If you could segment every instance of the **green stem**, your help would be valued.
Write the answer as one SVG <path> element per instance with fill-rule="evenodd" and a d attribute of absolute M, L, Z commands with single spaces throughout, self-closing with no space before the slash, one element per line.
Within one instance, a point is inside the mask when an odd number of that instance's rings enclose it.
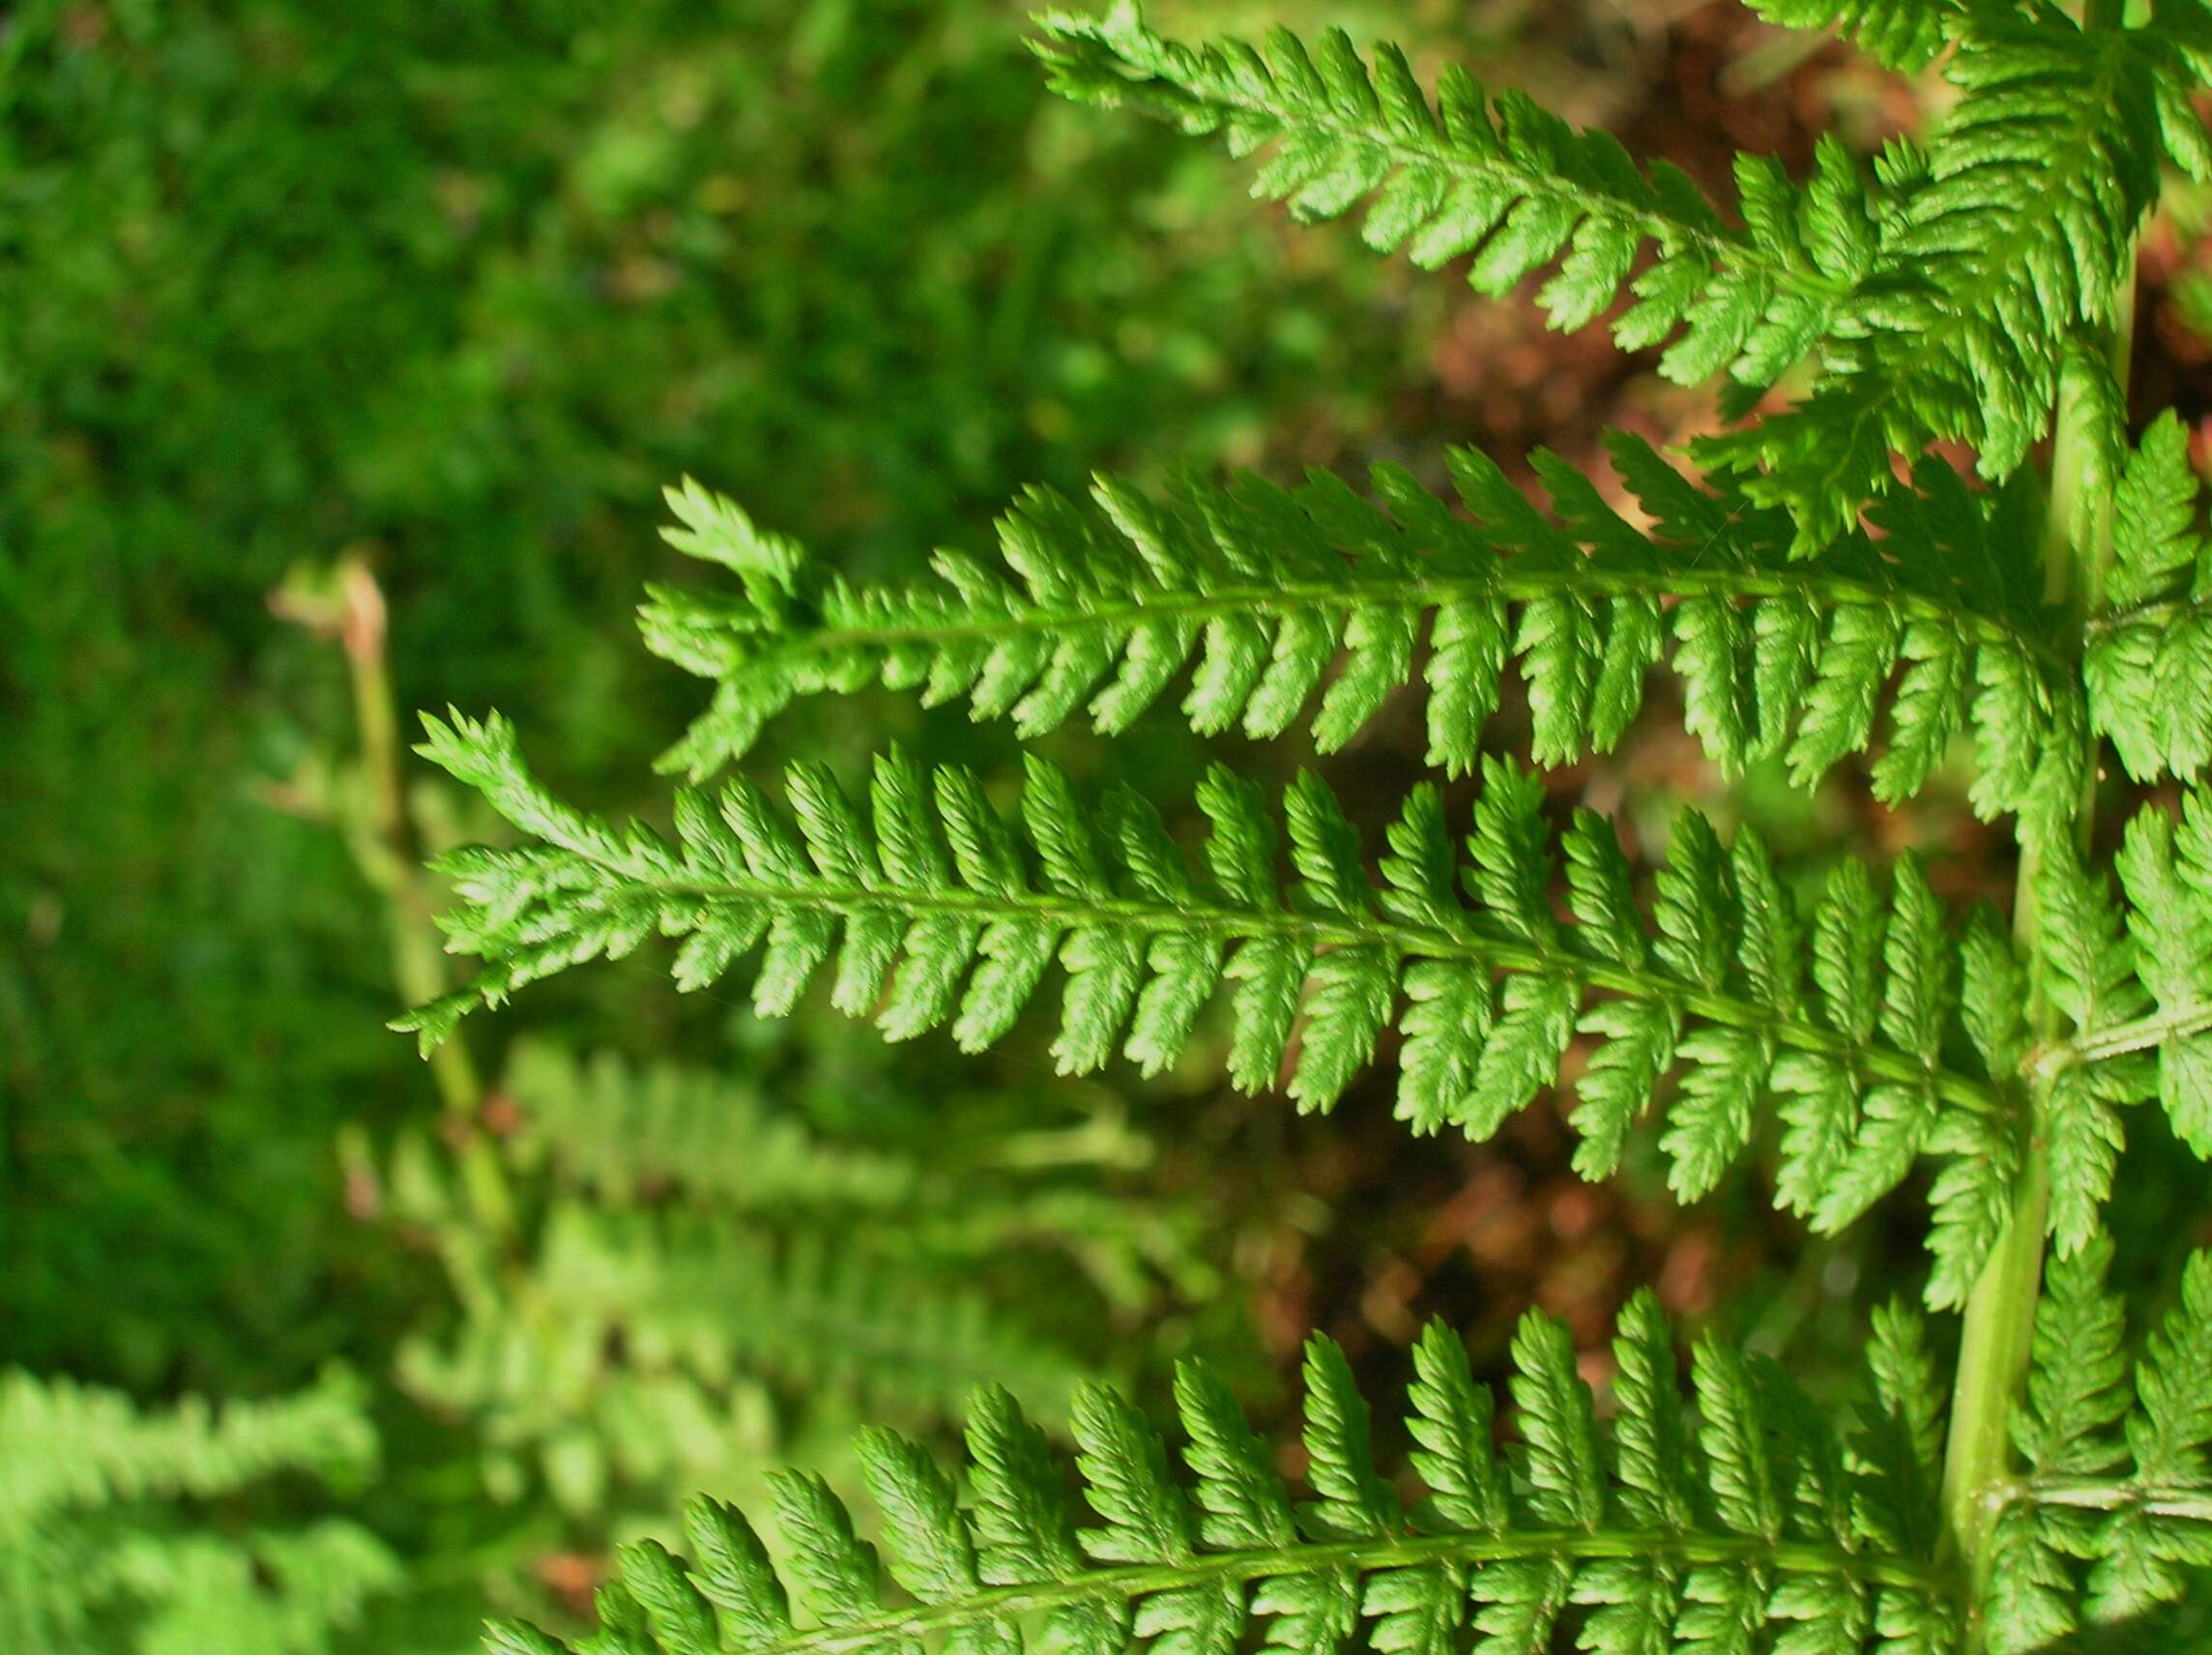
<path fill-rule="evenodd" d="M 984 1589 L 944 1602 L 897 1609 L 846 1625 L 806 1629 L 758 1646 L 759 1655 L 845 1655 L 908 1646 L 961 1628 L 1011 1624 L 1016 1619 L 1087 1604 L 1124 1604 L 1160 1594 L 1297 1577 L 1323 1577 L 1339 1570 L 1359 1574 L 1445 1563 L 1472 1566 L 1520 1559 L 1597 1559 L 1771 1569 L 1779 1573 L 1851 1580 L 1905 1591 L 1934 1592 L 1937 1582 L 1927 1570 L 1908 1563 L 1822 1546 L 1731 1535 L 1550 1530 L 1486 1535 L 1464 1534 L 1320 1543 L 1274 1550 L 1197 1554 L 1179 1560 L 1088 1570 L 1058 1580 Z"/>
<path fill-rule="evenodd" d="M 403 1002 L 416 1005 L 446 991 L 450 981 L 432 899 L 424 886 L 405 803 L 404 778 L 405 750 L 386 661 L 386 610 L 375 579 L 364 565 L 348 557 L 335 573 L 341 603 L 339 631 L 349 668 L 361 750 L 361 768 L 368 795 L 367 845 L 357 848 L 357 860 L 389 899 L 393 974 Z M 485 1089 L 466 1044 L 456 1040 L 440 1047 L 430 1058 L 433 1080 L 453 1129 L 451 1135 L 471 1210 L 492 1234 L 505 1234 L 512 1226 L 513 1202 L 495 1149 L 480 1121 Z"/>
<path fill-rule="evenodd" d="M 2001 614 L 1980 612 L 1922 592 L 1801 564 L 1782 570 L 1733 566 L 1613 568 L 1579 561 L 1564 567 L 1539 566 L 1534 559 L 1501 558 L 1498 568 L 1464 574 L 1429 570 L 1415 575 L 1371 575 L 1350 568 L 1342 580 L 1217 585 L 1201 591 L 1157 590 L 1125 600 L 1023 604 L 1010 612 L 942 620 L 868 621 L 771 636 L 755 645 L 756 633 L 732 631 L 733 642 L 759 650 L 742 662 L 747 669 L 772 662 L 782 675 L 791 663 L 919 646 L 982 645 L 1012 638 L 1088 632 L 1121 635 L 1144 624 L 1169 624 L 1195 628 L 1217 619 L 1320 613 L 1338 616 L 1363 609 L 1436 609 L 1454 602 L 1492 600 L 1522 604 L 1548 598 L 1713 597 L 1733 601 L 1791 598 L 1824 607 L 1860 607 L 1882 611 L 1899 624 L 1928 621 L 1974 643 L 2011 646 L 2034 657 L 2042 667 L 2071 682 L 2079 665 L 2059 636 L 2027 629 Z"/>
<path fill-rule="evenodd" d="M 2049 1192 L 2049 1166 L 2040 1143 L 2032 1150 L 2010 1219 L 1965 1307 L 1944 1468 L 1943 1502 L 1947 1539 L 1964 1565 L 1978 1603 L 1987 1569 L 1989 1530 L 2001 1501 L 1994 1497 L 2010 1472 L 2010 1415 L 2030 1356 L 2034 1309 L 2039 1290 Z"/>
<path fill-rule="evenodd" d="M 1966 1655 L 1984 1647 L 1979 1610 L 1992 1563 L 1991 1533 L 2011 1473 L 2010 1419 L 2030 1364 L 2035 1315 L 2041 1281 L 2051 1174 L 2045 1122 L 2055 1068 L 2038 1069 L 2033 1086 L 2032 1137 L 2011 1217 L 1966 1303 L 1953 1400 L 1942 1492 L 1947 1539 L 1969 1583 L 1974 1615 L 1967 1630 Z M 2084 618 L 2100 606 L 2110 552 L 2111 502 L 2084 495 L 2099 476 L 2096 402 L 2062 392 L 2052 452 L 2043 544 L 2049 599 Z M 2015 940 L 2030 970 L 2029 1019 L 2040 1047 L 2059 1045 L 2066 1031 L 2044 985 L 2037 893 L 2049 844 L 2043 832 L 2023 831 L 2015 898 Z M 2132 251 L 2121 289 L 2125 298 L 2108 339 L 2108 365 L 2125 393 L 2133 332 L 2134 261 Z M 2091 752 L 2072 825 L 2081 849 L 2086 852 L 2093 831 L 2097 767 Z M 2091 4 L 2089 22 L 2117 8 Z"/>

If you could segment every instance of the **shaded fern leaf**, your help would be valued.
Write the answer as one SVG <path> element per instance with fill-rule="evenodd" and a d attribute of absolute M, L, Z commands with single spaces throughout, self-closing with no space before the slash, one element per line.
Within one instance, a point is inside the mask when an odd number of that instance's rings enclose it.
<path fill-rule="evenodd" d="M 637 826 L 623 831 L 562 805 L 528 775 L 505 720 L 430 719 L 424 749 L 541 844 L 460 853 L 444 864 L 464 905 L 445 921 L 456 947 L 487 962 L 474 985 L 403 1020 L 433 1043 L 469 1008 L 594 956 L 620 957 L 656 935 L 681 939 L 673 968 L 680 987 L 704 988 L 757 947 L 756 1008 L 781 1015 L 813 975 L 831 975 L 835 1003 L 899 1040 L 944 1026 L 970 1051 L 1003 1037 L 1057 962 L 1065 979 L 1054 1054 L 1063 1072 L 1096 1069 L 1120 1050 L 1155 1068 L 1195 1045 L 1205 1008 L 1228 986 L 1232 1078 L 1250 1090 L 1281 1078 L 1300 1109 L 1329 1109 L 1395 1025 L 1405 1036 L 1396 1112 L 1418 1132 L 1452 1126 L 1483 1139 L 1552 1083 L 1577 1032 L 1599 1042 L 1575 1115 L 1585 1176 L 1610 1174 L 1629 1127 L 1680 1077 L 1661 1140 L 1682 1199 L 1704 1196 L 1754 1143 L 1762 1099 L 1782 1101 L 1781 1200 L 1827 1230 L 1846 1224 L 1904 1177 L 1949 1114 L 2002 1122 L 2019 1108 L 2010 1077 L 1949 1052 L 1963 999 L 1987 999 L 1910 857 L 1888 899 L 1857 869 L 1816 915 L 1810 986 L 1798 916 L 1762 846 L 1748 831 L 1728 848 L 1694 812 L 1679 817 L 1649 916 L 1635 903 L 1618 840 L 1586 811 L 1564 837 L 1566 921 L 1555 914 L 1555 855 L 1537 781 L 1505 762 L 1486 759 L 1465 862 L 1454 853 L 1434 788 L 1410 796 L 1375 881 L 1332 795 L 1307 775 L 1286 797 L 1291 890 L 1280 885 L 1277 829 L 1253 790 L 1217 769 L 1201 793 L 1210 879 L 1192 873 L 1155 812 L 1124 790 L 1089 811 L 1058 769 L 1033 757 L 1021 807 L 1027 856 L 965 769 L 925 770 L 896 752 L 876 761 L 868 819 L 814 766 L 791 771 L 792 824 L 749 782 L 677 799 L 675 846 Z"/>
<path fill-rule="evenodd" d="M 10 1647 L 26 1651 L 189 1650 L 217 1640 L 302 1650 L 338 1647 L 357 1632 L 373 1603 L 405 1591 L 407 1570 L 389 1546 L 358 1522 L 333 1514 L 299 1522 L 272 1522 L 269 1515 L 295 1508 L 301 1488 L 328 1488 L 339 1498 L 374 1477 L 380 1447 L 361 1381 L 335 1367 L 292 1395 L 217 1403 L 193 1393 L 161 1407 L 143 1406 L 122 1391 L 0 1367 L 0 1436 L 8 1469 L 0 1481 L 0 1617 Z"/>
<path fill-rule="evenodd" d="M 1770 23 L 1800 30 L 1832 30 L 1890 68 L 1910 73 L 1925 68 L 1943 46 L 1948 29 L 1957 25 L 1967 7 L 1959 0 L 1746 0 L 1751 9 Z"/>
<path fill-rule="evenodd" d="M 1075 1386 L 1096 1371 L 981 1290 L 956 1262 L 902 1256 L 878 1244 L 857 1244 L 827 1216 L 814 1229 L 784 1233 L 685 1206 L 608 1211 L 571 1201 L 553 1202 L 512 1271 L 513 1294 L 474 1308 L 452 1329 L 411 1339 L 400 1352 L 399 1377 L 409 1396 L 450 1417 L 473 1419 L 519 1459 L 536 1459 L 555 1501 L 578 1516 L 596 1508 L 608 1470 L 637 1481 L 668 1474 L 671 1455 L 699 1472 L 724 1441 L 701 1423 L 727 1411 L 734 1379 L 818 1401 L 836 1399 L 916 1425 L 955 1417 L 968 1393 L 990 1378 L 1019 1384 L 1054 1424 L 1063 1424 Z M 543 1361 L 517 1358 L 556 1350 L 568 1364 L 563 1390 L 547 1395 Z"/>
<path fill-rule="evenodd" d="M 2037 1064 L 2047 1089 L 2053 1172 L 2052 1230 L 2069 1252 L 2095 1234 L 2122 1142 L 2120 1108 L 2155 1097 L 2167 1113 L 2176 1135 L 2201 1157 L 2212 1158 L 2212 798 L 2191 789 L 2176 817 L 2154 803 L 2130 820 L 2115 865 L 2125 900 L 2119 903 L 2068 848 L 2054 847 L 2043 859 L 2037 889 L 2047 991 L 2073 1027 L 2069 1037 L 2052 1044 Z"/>
<path fill-rule="evenodd" d="M 1581 475 L 1541 450 L 1533 458 L 1553 509 L 1543 512 L 1479 450 L 1455 450 L 1450 465 L 1467 522 L 1399 468 L 1377 468 L 1372 504 L 1324 472 L 1293 492 L 1246 476 L 1220 487 L 1191 481 L 1158 499 L 1102 479 L 1086 503 L 1033 489 L 1003 521 L 997 561 L 940 553 L 933 579 L 866 589 L 807 577 L 758 601 L 658 587 L 641 618 L 649 647 L 717 683 L 713 704 L 666 761 L 697 779 L 742 754 L 766 720 L 796 696 L 847 693 L 878 682 L 936 704 L 965 698 L 976 719 L 1007 718 L 1028 739 L 1086 711 L 1101 733 L 1123 731 L 1189 673 L 1180 713 L 1199 734 L 1279 735 L 1313 705 L 1312 735 L 1324 752 L 1346 744 L 1412 676 L 1425 625 L 1428 763 L 1453 775 L 1471 770 L 1512 655 L 1528 686 L 1537 762 L 1556 765 L 1616 744 L 1637 713 L 1649 671 L 1671 655 L 1695 735 L 1728 773 L 1772 754 L 1805 786 L 1887 730 L 1875 786 L 1891 802 L 1918 791 L 1967 725 L 1984 750 L 1975 801 L 1985 814 L 2076 795 L 2081 689 L 2044 606 L 2024 494 L 1977 495 L 1936 458 L 1877 515 L 1877 536 L 1853 531 L 1811 563 L 1791 562 L 1786 517 L 1688 482 L 1638 438 L 1610 436 L 1614 468 L 1650 525 L 1635 528 Z"/>
<path fill-rule="evenodd" d="M 1777 1444 L 1764 1475 L 1776 1522 L 1740 1527 L 1703 1515 L 1668 1458 L 1682 1441 L 1690 1402 L 1675 1383 L 1673 1336 L 1648 1293 L 1632 1303 L 1621 1337 L 1639 1355 L 1638 1387 L 1614 1432 L 1598 1425 L 1564 1328 L 1532 1312 L 1514 1342 L 1527 1482 L 1509 1486 L 1490 1456 L 1491 1396 L 1468 1379 L 1465 1350 L 1440 1324 L 1424 1334 L 1412 1421 L 1416 1467 L 1432 1487 L 1410 1528 L 1366 1458 L 1364 1412 L 1336 1347 L 1317 1338 L 1308 1353 L 1309 1534 L 1290 1526 L 1288 1492 L 1216 1377 L 1186 1363 L 1176 1387 L 1192 1487 L 1175 1481 L 1166 1445 L 1133 1407 L 1105 1389 L 1086 1391 L 1075 1411 L 1084 1515 L 1045 1442 L 1003 1389 L 980 1392 L 970 1422 L 970 1499 L 921 1447 L 884 1430 L 865 1433 L 859 1450 L 871 1497 L 882 1512 L 887 1582 L 845 1510 L 811 1477 L 779 1477 L 777 1532 L 791 1560 L 779 1579 L 745 1519 L 724 1506 L 695 1501 L 687 1517 L 699 1562 L 688 1569 L 653 1545 L 625 1549 L 607 1604 L 635 1655 L 849 1649 L 1014 1651 L 1029 1647 L 1107 1655 L 1141 1647 L 1231 1651 L 1260 1633 L 1268 1647 L 1444 1651 L 1468 1620 L 1497 1647 L 1539 1649 L 1586 1605 L 1586 1646 L 1606 1651 L 1698 1647 L 1673 1630 L 1685 1582 L 1708 1595 L 1724 1582 L 1748 1635 L 1790 1633 L 1813 1606 L 1880 1600 L 1891 1624 L 1942 1624 L 1947 1581 L 1930 1554 L 1897 1552 L 1845 1514 L 1840 1526 L 1790 1523 L 1781 1512 L 1822 1509 L 1830 1488 L 1874 1510 L 1913 1499 L 1915 1523 L 1933 1524 L 1933 1503 L 1868 1464 L 1848 1470 L 1841 1435 L 1775 1370 L 1736 1386 L 1746 1368 L 1700 1363 L 1697 1408 L 1736 1421 L 1747 1441 Z M 562 1651 L 562 1643 L 512 1623 L 493 1629 L 494 1650 Z"/>

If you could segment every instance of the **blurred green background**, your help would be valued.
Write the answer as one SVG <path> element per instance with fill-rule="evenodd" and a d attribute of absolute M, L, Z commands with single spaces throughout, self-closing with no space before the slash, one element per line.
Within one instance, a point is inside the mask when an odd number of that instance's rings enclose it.
<path fill-rule="evenodd" d="M 448 702 L 517 715 L 545 772 L 597 805 L 652 809 L 651 761 L 698 698 L 635 646 L 626 620 L 646 579 L 693 579 L 656 537 L 660 485 L 689 472 L 854 572 L 911 571 L 939 544 L 979 546 L 1017 487 L 1120 471 L 1404 461 L 1434 477 L 1450 441 L 1586 454 L 1608 421 L 1672 439 L 1706 414 L 1597 338 L 1552 339 L 1527 305 L 1491 306 L 1247 203 L 1236 167 L 1200 145 L 1047 102 L 1002 0 L 224 4 L 30 0 L 0 18 L 0 1479 L 77 1454 L 100 1469 L 0 1501 L 0 1639 L 10 1650 L 460 1650 L 486 1608 L 572 1618 L 616 1539 L 659 1526 L 694 1486 L 739 1495 L 786 1456 L 827 1464 L 863 1413 L 941 1427 L 974 1380 L 1008 1378 L 1046 1412 L 1082 1374 L 1153 1385 L 1175 1353 L 1207 1350 L 1266 1412 L 1299 1337 L 1321 1324 L 1387 1375 L 1419 1316 L 1449 1314 L 1490 1350 L 1531 1297 L 1592 1341 L 1635 1285 L 1806 1357 L 1849 1345 L 1852 1291 L 1895 1265 L 1882 1233 L 1811 1251 L 1746 1188 L 1684 1215 L 1647 1170 L 1601 1192 L 1567 1177 L 1564 1131 L 1541 1111 L 1493 1151 L 1409 1145 L 1372 1092 L 1325 1123 L 1227 1094 L 1202 1064 L 1157 1088 L 1054 1082 L 1034 1048 L 975 1065 L 934 1041 L 891 1055 L 823 1010 L 764 1027 L 732 999 L 682 1004 L 651 967 L 585 973 L 474 1031 L 475 1053 L 434 1073 L 382 1025 L 420 985 L 432 891 L 405 872 L 419 852 L 492 829 L 393 751 L 380 716 Z M 1152 11 L 1186 33 L 1337 22 L 1524 86 L 1717 182 L 1732 144 L 1801 156 L 1820 125 L 1874 136 L 1914 118 L 1911 98 L 1831 50 L 1809 55 L 1726 7 L 1184 0 Z M 890 736 L 1003 768 L 997 735 L 867 699 L 785 721 L 760 762 L 806 751 L 848 765 Z M 1660 735 L 1613 769 L 1557 783 L 1633 812 L 1704 781 L 1692 748 Z M 1341 763 L 1391 798 L 1418 769 L 1418 740 L 1387 727 Z M 1192 745 L 1160 718 L 1121 757 L 1159 787 L 1191 772 Z M 1754 797 L 1783 833 L 1863 829 L 1845 804 Z M 227 1437 L 189 1397 L 253 1404 Z M 1962 869 L 1982 845 L 1947 819 Z"/>

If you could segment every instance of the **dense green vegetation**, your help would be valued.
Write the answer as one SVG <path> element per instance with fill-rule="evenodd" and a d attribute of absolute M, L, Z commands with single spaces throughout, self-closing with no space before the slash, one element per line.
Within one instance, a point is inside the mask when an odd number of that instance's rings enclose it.
<path fill-rule="evenodd" d="M 1775 1627 L 1793 1649 L 1949 1648 L 1961 1558 L 2002 1592 L 1994 1643 L 2026 1650 L 2088 1614 L 2174 1646 L 2199 1620 L 2136 1621 L 2203 1562 L 2205 1268 L 2203 1055 L 2202 553 L 2185 370 L 2126 406 L 2136 251 L 2188 317 L 2198 198 L 2160 190 L 2208 156 L 2190 104 L 2212 55 L 2201 8 L 1817 4 L 1691 9 L 1173 4 L 1033 25 L 1002 0 L 177 8 L 41 1 L 0 24 L 0 1644 L 27 1651 L 462 1651 L 486 1612 L 626 1654 L 850 1635 L 905 1646 L 909 1599 L 958 1648 L 1016 1638 L 1008 1587 L 1072 1646 L 1119 1648 L 1131 1626 L 1225 1648 L 1254 1612 L 1299 1646 L 1442 1647 L 1657 1649 Z M 1164 36 L 1310 29 L 1317 57 L 1198 57 Z M 1649 170 L 1497 86 L 1626 131 Z M 1190 1442 L 1185 1496 L 1149 1422 L 1176 1415 Z M 410 1004 L 439 1046 L 426 1065 L 385 1024 Z M 738 1508 L 772 1512 L 779 1585 Z M 1321 29 L 1409 46 L 1362 64 Z M 2045 1193 L 2058 1263 L 2035 1303 Z M 1404 1430 L 1365 1408 L 1412 1384 Z"/>

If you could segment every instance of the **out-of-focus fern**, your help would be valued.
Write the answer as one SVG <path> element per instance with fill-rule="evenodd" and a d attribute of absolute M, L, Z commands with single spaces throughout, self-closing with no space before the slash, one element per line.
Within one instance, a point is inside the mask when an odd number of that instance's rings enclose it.
<path fill-rule="evenodd" d="M 825 1408 L 831 1419 L 861 1403 L 920 1425 L 951 1414 L 975 1383 L 1018 1372 L 1058 1418 L 1084 1369 L 1078 1358 L 1019 1327 L 1002 1307 L 943 1270 L 834 1245 L 823 1234 L 789 1236 L 710 1212 L 608 1211 L 566 1201 L 550 1208 L 524 1265 L 475 1294 L 451 1333 L 417 1335 L 402 1348 L 397 1372 L 405 1389 L 442 1415 L 473 1420 L 485 1440 L 493 1489 L 515 1495 L 535 1473 L 572 1518 L 594 1521 L 670 1497 L 672 1490 L 751 1475 L 769 1454 L 790 1441 L 804 1441 L 807 1411 Z"/>
<path fill-rule="evenodd" d="M 366 1602 L 398 1587 L 401 1568 L 385 1545 L 356 1523 L 331 1517 L 280 1526 L 238 1509 L 281 1477 L 304 1477 L 343 1490 L 373 1471 L 378 1448 L 357 1383 L 337 1374 L 288 1399 L 214 1407 L 193 1398 L 160 1410 L 141 1409 L 121 1393 L 10 1371 L 0 1375 L 0 1642 L 14 1655 L 321 1655 L 360 1619 Z"/>
<path fill-rule="evenodd" d="M 809 1131 L 746 1084 L 668 1064 L 638 1071 L 607 1053 L 583 1061 L 548 1041 L 527 1041 L 509 1061 L 500 1090 L 516 1119 L 506 1147 L 523 1210 L 519 1246 L 480 1234 L 452 1176 L 422 1140 L 404 1140 L 389 1170 L 393 1215 L 435 1238 L 457 1291 L 459 1319 L 410 1339 L 399 1355 L 401 1384 L 440 1416 L 470 1420 L 482 1438 L 486 1486 L 507 1499 L 542 1485 L 570 1520 L 601 1526 L 651 1515 L 688 1488 L 748 1489 L 776 1450 L 808 1449 L 865 1408 L 920 1427 L 952 1417 L 975 1384 L 1015 1379 L 1051 1420 L 1064 1421 L 1070 1393 L 1111 1351 L 1101 1339 L 1080 1351 L 1063 1335 L 1082 1319 L 1031 1320 L 1019 1301 L 1039 1283 L 1094 1302 L 1093 1327 L 1112 1326 L 1212 1282 L 1194 1254 L 1202 1230 L 1188 1213 L 1109 1189 L 1078 1160 L 1051 1172 L 961 1162 L 962 1143 L 940 1136 L 941 1155 L 839 1141 Z"/>
<path fill-rule="evenodd" d="M 1024 1249 L 1075 1263 L 1117 1314 L 1155 1308 L 1162 1293 L 1197 1291 L 1212 1277 L 1198 1256 L 1197 1214 L 1099 1176 L 1150 1161 L 1151 1140 L 1125 1122 L 1104 1119 L 1016 1135 L 945 1131 L 945 1100 L 937 1100 L 928 1143 L 840 1138 L 809 1128 L 758 1086 L 706 1070 L 670 1064 L 633 1066 L 608 1051 L 583 1059 L 551 1042 L 526 1039 L 508 1059 L 503 1089 L 521 1116 L 509 1150 L 517 1165 L 550 1162 L 561 1188 L 615 1208 L 678 1199 L 773 1227 L 834 1231 L 849 1245 L 944 1261 L 974 1260 Z"/>
<path fill-rule="evenodd" d="M 1616 1413 L 1601 1428 L 1564 1328 L 1532 1312 L 1514 1340 L 1510 1450 L 1494 1445 L 1495 1397 L 1470 1379 L 1464 1347 L 1439 1323 L 1419 1341 L 1408 1402 L 1412 1468 L 1427 1492 L 1409 1505 L 1373 1466 L 1369 1412 L 1339 1349 L 1318 1336 L 1305 1350 L 1305 1499 L 1297 1500 L 1220 1381 L 1201 1364 L 1184 1364 L 1176 1388 L 1188 1481 L 1172 1473 L 1166 1445 L 1130 1403 L 1100 1387 L 1078 1397 L 1074 1430 L 1085 1515 L 1040 1434 L 1001 1387 L 982 1390 L 970 1410 L 967 1497 L 921 1446 L 884 1430 L 863 1435 L 859 1453 L 883 1526 L 879 1546 L 856 1539 L 852 1519 L 816 1480 L 795 1473 L 776 1483 L 774 1509 L 779 1569 L 743 1517 L 711 1500 L 687 1512 L 694 1561 L 687 1567 L 651 1542 L 625 1551 L 620 1577 L 599 1593 L 599 1649 L 702 1655 L 719 1650 L 916 1649 L 1120 1651 L 1146 1638 L 1153 1648 L 1230 1651 L 1256 1631 L 1269 1647 L 1326 1650 L 1363 1638 L 1378 1650 L 1542 1650 L 1563 1620 L 1581 1626 L 1581 1647 L 1600 1651 L 1747 1647 L 1768 1628 L 1804 1655 L 1859 1650 L 1874 1629 L 1898 1652 L 1940 1649 L 1954 1629 L 1942 1577 L 1922 1549 L 1935 1524 L 1931 1464 L 1887 1451 L 1929 1397 L 1876 1395 L 1859 1434 L 1881 1448 L 1863 1453 L 1772 1363 L 1707 1341 L 1696 1352 L 1697 1423 L 1687 1413 L 1671 1329 L 1648 1294 L 1630 1303 L 1615 1344 Z M 491 1634 L 499 1655 L 552 1655 L 564 1646 L 530 1627 L 509 1623 Z M 881 1590 L 879 1558 L 900 1591 Z"/>
<path fill-rule="evenodd" d="M 1834 30 L 1888 67 L 1908 73 L 1925 68 L 1944 46 L 1947 33 L 1960 25 L 1967 0 L 1747 0 L 1750 9 L 1772 23 L 1797 30 Z"/>

